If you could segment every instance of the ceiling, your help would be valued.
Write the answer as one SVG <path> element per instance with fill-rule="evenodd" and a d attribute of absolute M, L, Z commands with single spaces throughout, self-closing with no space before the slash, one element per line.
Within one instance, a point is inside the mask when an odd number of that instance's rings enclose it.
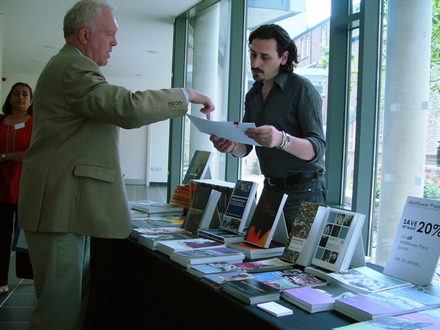
<path fill-rule="evenodd" d="M 164 70 L 171 70 L 172 46 L 172 35 L 174 18 L 197 4 L 201 0 L 110 0 L 116 7 L 115 15 L 120 29 L 117 34 L 118 45 L 114 48 L 108 66 L 102 69 L 107 77 L 113 77 L 131 79 L 135 77 L 147 77 L 153 79 L 162 75 Z M 64 43 L 62 24 L 64 16 L 68 9 L 72 7 L 76 0 L 0 0 L 0 14 L 3 14 L 3 58 L 2 73 L 4 77 L 12 73 L 39 75 L 49 58 L 58 52 Z"/>

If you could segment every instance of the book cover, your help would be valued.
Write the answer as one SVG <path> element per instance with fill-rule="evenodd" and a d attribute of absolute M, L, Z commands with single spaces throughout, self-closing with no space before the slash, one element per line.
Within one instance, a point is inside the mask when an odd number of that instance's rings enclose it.
<path fill-rule="evenodd" d="M 324 222 L 322 232 L 319 236 L 318 243 L 314 252 L 311 264 L 316 266 L 336 272 L 343 271 L 348 269 L 357 246 L 365 216 L 359 213 L 357 213 L 331 208 Z"/>
<path fill-rule="evenodd" d="M 280 257 L 284 250 L 284 244 L 279 243 L 273 240 L 268 248 L 261 248 L 246 242 L 232 243 L 228 245 L 231 249 L 234 249 L 243 252 L 248 259 L 258 259 L 274 257 Z"/>
<path fill-rule="evenodd" d="M 189 233 L 191 232 L 179 227 L 170 226 L 166 227 L 137 227 L 132 229 L 131 234 L 132 237 L 138 239 L 141 234 L 159 234 L 180 233 Z"/>
<path fill-rule="evenodd" d="M 201 280 L 202 282 L 207 284 L 217 289 L 221 288 L 225 282 L 232 281 L 236 281 L 250 279 L 254 277 L 252 275 L 242 271 L 235 271 L 237 272 L 218 274 L 212 274 L 203 276 Z"/>
<path fill-rule="evenodd" d="M 410 282 L 403 281 L 399 279 L 388 276 L 368 267 L 367 266 L 354 268 L 343 272 L 339 272 L 327 273 L 327 282 L 342 286 L 350 290 L 362 293 L 373 293 L 393 289 L 413 286 Z"/>
<path fill-rule="evenodd" d="M 199 186 L 196 189 L 189 208 L 187 213 L 182 227 L 187 230 L 194 234 L 198 235 L 199 230 L 203 228 L 208 228 L 212 219 L 217 203 L 221 193 L 208 187 L 203 187 Z"/>
<path fill-rule="evenodd" d="M 197 236 L 191 233 L 165 233 L 161 234 L 155 234 L 149 235 L 145 234 L 141 234 L 138 239 L 138 243 L 152 250 L 156 250 L 158 242 L 176 240 L 189 239 L 193 239 L 197 238 Z"/>
<path fill-rule="evenodd" d="M 199 232 L 199 236 L 205 238 L 212 239 L 226 244 L 231 243 L 241 242 L 245 239 L 243 234 L 238 234 L 228 231 L 220 229 L 208 228 L 206 229 L 200 229 Z"/>
<path fill-rule="evenodd" d="M 245 241 L 257 246 L 267 248 L 269 247 L 281 216 L 285 202 L 287 198 L 287 194 L 271 190 L 263 189 L 262 193 L 249 224 L 249 228 L 246 232 Z"/>
<path fill-rule="evenodd" d="M 314 251 L 318 243 L 318 238 L 321 231 L 323 220 L 329 209 L 316 203 L 306 202 L 302 202 L 293 223 L 285 249 L 281 258 L 284 260 L 303 266 L 310 266 Z"/>
<path fill-rule="evenodd" d="M 132 204 L 132 208 L 146 213 L 149 214 L 159 214 L 163 213 L 170 214 L 181 214 L 183 213 L 183 209 L 182 207 L 177 205 L 173 205 L 169 203 L 147 202 L 136 202 Z"/>
<path fill-rule="evenodd" d="M 179 250 L 185 250 L 202 249 L 216 247 L 224 247 L 224 244 L 212 240 L 199 238 L 197 239 L 187 239 L 181 240 L 163 241 L 157 243 L 157 250 L 165 254 L 169 255 L 173 252 Z"/>
<path fill-rule="evenodd" d="M 133 228 L 144 228 L 175 227 L 181 227 L 183 223 L 183 220 L 179 219 L 173 219 L 176 220 L 180 220 L 178 221 L 174 221 L 161 219 L 143 218 L 133 218 L 132 221 Z"/>
<path fill-rule="evenodd" d="M 384 273 L 418 285 L 425 285 L 431 283 L 438 264 L 440 253 L 440 200 L 429 199 L 412 197 L 408 197 L 404 206 L 390 252 L 389 256 L 385 265 Z"/>
<path fill-rule="evenodd" d="M 204 275 L 221 274 L 235 272 L 239 271 L 242 272 L 243 270 L 242 268 L 233 264 L 226 262 L 212 262 L 208 263 L 187 266 L 187 272 L 194 275 L 199 278 L 203 277 Z"/>
<path fill-rule="evenodd" d="M 440 309 L 434 309 L 395 316 L 384 317 L 376 320 L 364 321 L 340 327 L 334 328 L 334 330 L 375 330 L 392 329 L 401 330 L 399 329 L 408 330 L 435 330 L 440 329 Z"/>
<path fill-rule="evenodd" d="M 419 291 L 413 287 L 400 289 L 395 289 L 364 295 L 336 299 L 335 304 L 335 310 L 340 312 L 359 321 L 364 321 L 376 319 L 388 316 L 394 316 L 429 309 L 440 307 L 440 298 L 429 295 Z"/>
<path fill-rule="evenodd" d="M 228 281 L 223 284 L 223 290 L 228 293 L 245 302 L 252 305 L 255 304 L 279 299 L 279 290 L 278 290 L 253 279 L 245 279 L 247 280 L 233 281 Z"/>
<path fill-rule="evenodd" d="M 236 183 L 234 183 L 222 180 L 210 179 L 201 179 L 197 180 L 192 180 L 189 186 L 191 197 L 194 193 L 196 187 L 201 186 L 208 187 L 221 193 L 220 197 L 217 204 L 216 210 L 213 215 L 213 218 L 211 222 L 213 228 L 219 228 L 227 207 Z"/>
<path fill-rule="evenodd" d="M 315 287 L 305 287 L 286 290 L 282 292 L 281 297 L 291 303 L 311 313 L 332 310 L 334 309 L 335 299 L 358 295 L 356 293 L 334 284 Z"/>
<path fill-rule="evenodd" d="M 235 266 L 240 267 L 244 271 L 251 273 L 255 272 L 274 271 L 291 269 L 294 264 L 283 261 L 278 258 L 271 258 L 269 259 L 255 261 L 251 261 L 243 263 L 235 264 Z"/>
<path fill-rule="evenodd" d="M 196 150 L 193 155 L 181 185 L 188 185 L 191 180 L 199 179 L 203 179 L 207 173 L 210 160 L 212 156 L 212 153 L 208 151 Z"/>
<path fill-rule="evenodd" d="M 253 273 L 257 280 L 265 284 L 280 290 L 285 290 L 294 288 L 298 288 L 308 286 L 316 286 L 325 285 L 326 282 L 315 277 L 309 274 L 307 274 L 297 269 L 292 269 L 287 271 L 267 272 Z"/>
<path fill-rule="evenodd" d="M 229 249 L 225 247 L 215 247 L 213 248 L 204 249 L 182 250 L 176 250 L 171 254 L 170 259 L 177 262 L 182 265 L 186 267 L 192 264 L 202 264 L 210 262 L 219 261 L 228 261 L 232 263 L 241 261 L 244 259 L 244 255 L 236 251 Z"/>
<path fill-rule="evenodd" d="M 249 221 L 252 216 L 255 206 L 256 190 L 257 192 L 258 183 L 250 181 L 238 180 L 236 183 L 221 223 L 220 228 L 240 234 L 245 233 Z"/>

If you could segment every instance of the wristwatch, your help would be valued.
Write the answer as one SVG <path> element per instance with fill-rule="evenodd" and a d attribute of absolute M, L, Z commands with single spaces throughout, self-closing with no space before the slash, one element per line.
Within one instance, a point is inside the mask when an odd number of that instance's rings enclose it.
<path fill-rule="evenodd" d="M 1 158 L 3 161 L 6 160 L 6 155 L 4 152 L 2 155 L 1 153 Z"/>

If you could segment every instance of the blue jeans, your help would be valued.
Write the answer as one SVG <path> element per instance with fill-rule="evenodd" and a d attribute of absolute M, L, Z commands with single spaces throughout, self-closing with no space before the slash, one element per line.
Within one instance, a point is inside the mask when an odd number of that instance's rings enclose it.
<path fill-rule="evenodd" d="M 325 205 L 327 192 L 325 178 L 323 174 L 316 178 L 305 179 L 301 180 L 297 183 L 284 185 L 270 185 L 267 179 L 264 180 L 264 188 L 270 190 L 279 191 L 288 195 L 283 211 L 286 222 L 288 233 L 290 233 L 291 228 L 301 203 L 304 201 L 316 203 L 323 205 Z"/>

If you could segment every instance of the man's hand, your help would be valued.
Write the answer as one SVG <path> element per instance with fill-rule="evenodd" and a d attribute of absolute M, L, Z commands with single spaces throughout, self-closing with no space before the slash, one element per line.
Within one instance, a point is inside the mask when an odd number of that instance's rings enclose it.
<path fill-rule="evenodd" d="M 283 140 L 283 135 L 281 131 L 277 130 L 274 126 L 269 125 L 265 125 L 259 127 L 248 129 L 245 133 L 248 137 L 265 147 L 271 148 L 275 147 L 280 146 Z"/>
<path fill-rule="evenodd" d="M 188 94 L 189 100 L 191 103 L 198 104 L 203 104 L 204 107 L 200 109 L 201 112 L 206 115 L 206 117 L 209 121 L 210 117 L 210 113 L 215 110 L 215 107 L 211 99 L 206 95 L 196 90 L 188 88 L 184 88 Z"/>
<path fill-rule="evenodd" d="M 215 135 L 211 135 L 210 138 L 210 140 L 213 144 L 214 148 L 215 148 L 220 152 L 224 153 L 228 153 L 232 151 L 233 150 L 235 146 L 235 142 L 232 141 L 224 138 L 220 138 L 220 139 L 216 136 Z"/>

